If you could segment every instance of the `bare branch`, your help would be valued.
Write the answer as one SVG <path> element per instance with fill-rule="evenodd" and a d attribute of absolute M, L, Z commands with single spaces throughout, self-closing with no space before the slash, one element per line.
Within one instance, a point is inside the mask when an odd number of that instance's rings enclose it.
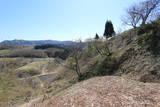
<path fill-rule="evenodd" d="M 138 4 L 136 4 L 132 6 L 128 9 L 127 8 L 126 14 L 127 16 L 123 19 L 122 20 L 124 24 L 135 27 L 140 24 L 143 25 L 150 21 L 154 20 L 158 15 L 158 14 L 160 11 L 160 0 L 147 0 L 142 2 L 141 2 Z"/>

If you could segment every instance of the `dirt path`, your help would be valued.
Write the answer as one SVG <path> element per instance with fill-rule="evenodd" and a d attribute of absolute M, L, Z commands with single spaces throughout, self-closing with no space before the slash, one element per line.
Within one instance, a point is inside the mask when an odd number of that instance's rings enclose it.
<path fill-rule="evenodd" d="M 43 65 L 42 69 L 42 73 L 40 74 L 45 75 L 47 71 L 47 67 L 49 63 L 49 61 L 48 61 Z"/>
<path fill-rule="evenodd" d="M 42 95 L 44 96 L 41 96 L 31 100 L 28 102 L 18 106 L 19 107 L 33 107 L 31 106 L 36 107 L 37 102 L 38 103 L 42 103 L 43 102 L 46 97 L 47 99 L 47 95 Z M 42 69 L 42 73 L 40 75 L 36 75 L 32 77 L 37 77 L 42 78 L 40 77 L 46 76 L 47 77 L 49 75 L 54 75 L 58 72 L 55 70 L 55 72 L 49 72 L 48 74 L 47 70 L 47 67 L 49 63 L 49 59 L 47 63 L 46 62 Z M 41 83 L 41 88 L 44 88 L 44 84 L 42 80 L 40 79 L 41 80 L 40 85 Z"/>

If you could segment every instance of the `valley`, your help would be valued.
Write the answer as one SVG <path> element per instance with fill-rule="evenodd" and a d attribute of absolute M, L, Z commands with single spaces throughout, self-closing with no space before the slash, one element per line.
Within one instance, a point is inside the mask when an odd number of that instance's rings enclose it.
<path fill-rule="evenodd" d="M 0 0 L 0 24 L 0 75 L 0 107 L 160 107 L 160 0 L 144 0 L 140 1 L 128 0 L 124 1 L 112 0 L 43 0 Z M 123 10 L 126 14 L 122 14 Z M 117 21 L 121 19 L 121 23 Z M 127 6 L 125 11 L 123 9 Z"/>
<path fill-rule="evenodd" d="M 103 39 L 95 40 L 89 40 L 84 43 L 78 41 L 76 44 L 66 45 L 41 45 L 37 46 L 29 45 L 7 45 L 7 48 L 2 48 L 0 51 L 1 58 L 0 59 L 0 98 L 0 106 L 5 107 L 52 107 L 53 105 L 56 107 L 67 107 L 79 105 L 79 107 L 87 106 L 88 107 L 91 105 L 96 106 L 112 106 L 112 107 L 133 105 L 136 106 L 140 105 L 149 107 L 154 105 L 159 106 L 160 95 L 159 90 L 160 77 L 159 72 L 160 65 L 159 48 L 160 45 L 155 44 L 155 47 L 149 48 L 155 43 L 151 41 L 154 40 L 159 43 L 159 29 L 159 19 L 154 22 L 156 23 L 151 23 L 143 27 L 126 31 L 105 41 Z M 140 30 L 149 29 L 149 31 L 158 32 L 154 34 L 142 33 L 139 34 Z M 156 35 L 155 38 L 149 35 Z M 147 28 L 151 26 L 155 26 L 152 28 Z M 150 44 L 147 44 L 149 40 Z M 4 44 L 3 47 L 6 47 Z"/>

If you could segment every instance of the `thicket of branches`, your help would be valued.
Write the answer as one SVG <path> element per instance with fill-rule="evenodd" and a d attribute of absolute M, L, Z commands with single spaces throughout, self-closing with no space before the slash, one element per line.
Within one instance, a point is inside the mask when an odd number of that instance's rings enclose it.
<path fill-rule="evenodd" d="M 145 23 L 155 20 L 158 16 L 159 18 L 160 13 L 159 15 L 160 11 L 160 0 L 147 0 L 140 2 L 129 7 L 126 11 L 126 17 L 125 15 L 122 19 L 123 23 L 127 25 L 132 26 L 135 28 L 139 25 L 142 25 L 147 24 Z"/>

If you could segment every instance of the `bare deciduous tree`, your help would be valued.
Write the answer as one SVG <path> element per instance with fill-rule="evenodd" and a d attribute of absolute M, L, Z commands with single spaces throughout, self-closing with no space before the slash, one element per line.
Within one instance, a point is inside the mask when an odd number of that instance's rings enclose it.
<path fill-rule="evenodd" d="M 127 10 L 127 14 L 126 12 L 127 17 L 122 20 L 126 25 L 130 25 L 134 27 L 136 27 L 138 23 L 139 24 L 143 25 L 145 24 L 149 21 L 151 21 L 155 19 L 155 14 L 157 15 L 159 14 L 160 0 L 147 0 L 143 1 L 138 4 L 136 4 L 132 6 L 128 9 Z"/>
<path fill-rule="evenodd" d="M 160 5 L 160 0 L 146 0 L 148 1 L 143 1 L 145 2 L 140 3 L 140 7 L 139 12 L 136 13 L 139 14 L 141 16 L 142 22 L 141 24 L 144 25 L 142 24 L 146 24 L 146 23 L 150 16 L 151 18 L 153 14 L 157 13 L 158 15 L 159 9 L 158 9 Z"/>
<path fill-rule="evenodd" d="M 71 54 L 68 62 L 70 62 L 66 65 L 67 64 L 62 64 L 61 62 L 56 59 L 55 59 L 58 64 L 60 64 L 68 69 L 72 70 L 76 72 L 79 78 L 81 76 L 81 72 L 80 68 L 79 61 L 82 55 L 83 42 L 82 44 L 81 40 L 76 41 L 78 42 L 72 44 L 72 53 Z"/>
<path fill-rule="evenodd" d="M 78 40 L 77 44 L 75 44 L 77 45 L 73 47 L 73 52 L 71 56 L 72 57 L 72 61 L 73 61 L 71 65 L 73 70 L 76 71 L 76 72 L 79 78 L 81 76 L 81 72 L 80 68 L 79 61 L 82 55 L 82 44 L 81 40 Z"/>
<path fill-rule="evenodd" d="M 127 9 L 126 13 L 127 11 L 127 15 L 126 16 L 122 18 L 123 23 L 126 25 L 133 26 L 135 29 L 139 23 L 141 18 L 139 14 L 138 16 L 136 13 L 133 12 L 136 11 L 136 6 L 132 6 L 131 8 Z"/>
<path fill-rule="evenodd" d="M 94 42 L 94 46 L 97 52 L 98 53 L 102 56 L 110 56 L 111 54 L 108 44 L 106 41 L 104 42 L 100 40 L 98 42 L 98 40 Z"/>

